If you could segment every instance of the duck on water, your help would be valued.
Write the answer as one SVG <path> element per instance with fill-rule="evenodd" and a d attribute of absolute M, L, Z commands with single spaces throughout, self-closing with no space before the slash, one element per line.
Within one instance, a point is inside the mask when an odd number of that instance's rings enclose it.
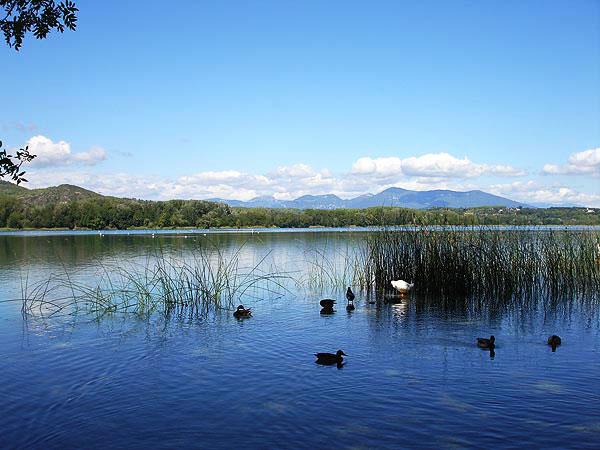
<path fill-rule="evenodd" d="M 492 334 L 489 339 L 487 338 L 477 338 L 477 345 L 479 348 L 486 349 L 493 349 L 495 346 L 495 338 Z"/>
<path fill-rule="evenodd" d="M 333 365 L 337 364 L 338 366 L 343 364 L 343 356 L 349 356 L 342 351 L 343 350 L 339 350 L 335 353 L 315 353 L 316 359 L 315 363 L 323 365 Z"/>
<path fill-rule="evenodd" d="M 492 334 L 489 338 L 477 338 L 477 346 L 482 349 L 487 350 L 489 350 L 490 358 L 494 360 L 495 354 L 495 338 Z"/>
<path fill-rule="evenodd" d="M 392 280 L 391 283 L 392 287 L 402 295 L 407 295 L 414 286 L 414 283 L 409 283 L 403 280 Z"/>
<path fill-rule="evenodd" d="M 252 316 L 251 309 L 252 308 L 246 308 L 242 305 L 239 305 L 236 310 L 235 312 L 234 310 L 233 316 L 236 318 L 245 318 L 250 317 Z"/>
<path fill-rule="evenodd" d="M 355 307 L 353 302 L 355 298 L 355 295 L 351 289 L 352 288 L 348 286 L 346 294 L 347 302 L 348 302 L 346 308 L 347 312 L 351 312 L 355 310 Z"/>
<path fill-rule="evenodd" d="M 555 352 L 557 347 L 561 345 L 562 342 L 560 337 L 557 335 L 553 335 L 549 337 L 547 341 L 547 344 L 551 346 L 552 350 L 552 352 Z"/>
<path fill-rule="evenodd" d="M 320 305 L 322 308 L 320 312 L 320 314 L 326 315 L 331 314 L 332 314 L 336 311 L 333 309 L 336 302 L 336 301 L 332 299 L 324 299 L 320 301 Z"/>

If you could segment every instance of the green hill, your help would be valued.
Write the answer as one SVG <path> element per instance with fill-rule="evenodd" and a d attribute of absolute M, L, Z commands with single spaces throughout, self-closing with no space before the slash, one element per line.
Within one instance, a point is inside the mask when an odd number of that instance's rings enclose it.
<path fill-rule="evenodd" d="M 0 180 L 0 228 L 44 228 L 99 229 L 114 228 L 123 229 L 135 227 L 154 228 L 185 227 L 306 227 L 315 226 L 330 227 L 400 225 L 420 223 L 452 225 L 600 225 L 600 208 L 543 208 L 509 207 L 476 207 L 462 208 L 436 207 L 425 209 L 414 209 L 388 206 L 382 207 L 321 209 L 263 208 L 230 207 L 222 203 L 198 200 L 150 201 L 104 196 L 77 186 L 63 185 L 41 189 L 30 189 Z"/>
<path fill-rule="evenodd" d="M 4 181 L 0 181 L 0 195 L 17 196 L 25 202 L 32 205 L 40 205 L 62 203 L 66 203 L 71 201 L 92 198 L 98 198 L 103 197 L 102 195 L 86 189 L 77 186 L 66 184 L 46 188 L 34 189 L 28 189 L 22 186 L 18 186 L 12 183 Z"/>
<path fill-rule="evenodd" d="M 40 205 L 50 203 L 64 203 L 72 201 L 93 198 L 98 198 L 103 197 L 102 195 L 86 189 L 77 186 L 66 184 L 40 189 L 27 190 L 27 191 L 23 196 L 25 200 L 33 204 Z"/>
<path fill-rule="evenodd" d="M 31 191 L 21 186 L 17 186 L 16 184 L 6 181 L 0 180 L 0 195 L 22 195 Z"/>

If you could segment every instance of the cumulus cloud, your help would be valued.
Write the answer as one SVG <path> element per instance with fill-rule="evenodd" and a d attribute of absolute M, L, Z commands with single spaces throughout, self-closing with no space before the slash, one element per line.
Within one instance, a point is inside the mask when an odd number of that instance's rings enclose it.
<path fill-rule="evenodd" d="M 29 152 L 37 156 L 32 162 L 30 166 L 40 168 L 47 167 L 68 166 L 66 165 L 78 164 L 92 166 L 106 159 L 106 151 L 100 147 L 93 147 L 86 151 L 82 152 L 72 153 L 70 144 L 65 141 L 54 142 L 50 139 L 42 135 L 37 135 L 29 139 L 25 145 L 29 147 Z"/>
<path fill-rule="evenodd" d="M 304 164 L 281 166 L 263 176 L 234 170 L 200 172 L 171 179 L 157 176 L 134 176 L 121 173 L 117 174 L 99 174 L 66 170 L 40 171 L 33 170 L 28 173 L 29 187 L 42 187 L 64 183 L 75 184 L 106 195 L 133 197 L 160 200 L 179 198 L 188 199 L 192 198 L 201 199 L 215 198 L 248 200 L 260 196 L 272 196 L 281 200 L 289 200 L 305 195 L 335 194 L 343 198 L 349 198 L 368 193 L 376 193 L 392 186 L 415 190 L 450 189 L 464 191 L 478 188 L 475 184 L 459 182 L 446 177 L 417 177 L 405 178 L 400 181 L 383 182 L 375 177 L 358 175 L 350 173 L 334 175 L 326 169 L 318 170 Z"/>
<path fill-rule="evenodd" d="M 528 181 L 521 181 L 505 184 L 498 184 L 490 186 L 490 192 L 515 199 L 525 203 L 543 205 L 568 206 L 576 205 L 594 207 L 600 207 L 600 194 L 594 193 L 586 193 L 578 191 L 566 186 L 550 186 L 542 185 L 534 181 L 530 180 Z"/>
<path fill-rule="evenodd" d="M 362 157 L 355 162 L 352 167 L 352 172 L 356 174 L 378 174 L 382 176 L 397 176 L 402 174 L 402 159 L 395 157 L 382 157 L 378 158 Z"/>
<path fill-rule="evenodd" d="M 211 171 L 201 172 L 188 176 L 183 176 L 178 178 L 172 182 L 166 183 L 163 195 L 168 198 L 216 198 L 214 197 L 233 199 L 248 200 L 262 194 L 272 182 L 264 175 L 254 175 L 233 170 L 225 171 Z"/>
<path fill-rule="evenodd" d="M 574 153 L 569 156 L 567 164 L 562 165 L 548 164 L 544 165 L 543 170 L 543 174 L 554 175 L 560 174 L 575 175 L 583 175 L 600 176 L 600 147 L 596 148 Z"/>
<path fill-rule="evenodd" d="M 99 174 L 81 171 L 64 169 L 49 170 L 37 170 L 33 169 L 27 172 L 27 178 L 29 181 L 24 187 L 32 189 L 65 184 L 73 184 L 99 193 L 105 195 L 121 197 L 132 197 L 148 199 L 159 199 L 167 181 L 158 177 L 148 176 L 139 176 L 123 173 L 111 173 Z"/>
<path fill-rule="evenodd" d="M 415 157 L 410 157 L 403 159 L 396 157 L 375 158 L 363 157 L 357 160 L 352 167 L 352 174 L 367 174 L 383 178 L 399 177 L 403 176 L 414 177 L 459 178 L 470 178 L 484 175 L 515 176 L 525 175 L 524 171 L 508 165 L 498 165 L 476 164 L 466 157 L 459 159 L 448 153 L 430 153 Z"/>
<path fill-rule="evenodd" d="M 342 198 L 349 198 L 368 193 L 376 193 L 393 186 L 413 190 L 450 189 L 460 191 L 479 189 L 529 204 L 560 205 L 580 205 L 600 207 L 600 193 L 586 193 L 563 185 L 547 186 L 531 180 L 519 180 L 508 183 L 508 178 L 522 172 L 512 166 L 477 164 L 466 158 L 456 158 L 448 154 L 428 154 L 421 156 L 403 159 L 397 158 L 374 158 L 366 157 L 358 159 L 347 172 L 334 174 L 326 169 L 317 169 L 305 164 L 281 166 L 263 174 L 255 174 L 238 170 L 202 171 L 178 177 L 135 175 L 120 173 L 97 174 L 89 170 L 76 170 L 72 167 L 56 167 L 51 171 L 32 167 L 28 174 L 29 188 L 42 187 L 64 183 L 75 184 L 106 195 L 161 200 L 178 199 L 204 199 L 215 198 L 248 200 L 261 196 L 272 196 L 281 200 L 289 200 L 305 195 L 335 194 Z M 68 159 L 72 164 L 85 162 L 85 158 L 98 159 L 91 148 L 88 152 L 72 153 L 67 143 L 50 141 L 53 158 L 58 159 Z M 476 175 L 493 175 L 506 178 L 503 184 L 483 185 Z"/>

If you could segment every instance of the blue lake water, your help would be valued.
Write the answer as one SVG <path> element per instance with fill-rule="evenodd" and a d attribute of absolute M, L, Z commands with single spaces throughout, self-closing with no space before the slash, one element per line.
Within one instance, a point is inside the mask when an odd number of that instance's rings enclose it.
<path fill-rule="evenodd" d="M 124 265 L 146 260 L 156 249 L 181 259 L 191 258 L 198 240 L 206 239 L 228 252 L 242 247 L 242 259 L 249 264 L 264 258 L 271 268 L 301 278 L 312 270 L 314 254 L 326 254 L 334 263 L 361 243 L 363 233 L 327 232 L 197 234 L 131 235 L 70 234 L 0 235 L 0 448 L 171 448 L 175 447 L 240 448 L 597 448 L 600 437 L 600 314 L 596 307 L 559 306 L 553 310 L 512 306 L 493 311 L 468 305 L 443 308 L 434 301 L 412 297 L 399 304 L 369 303 L 358 293 L 354 313 L 344 311 L 344 289 L 340 286 L 320 287 L 290 283 L 283 295 L 266 296 L 252 295 L 242 300 L 253 309 L 254 317 L 238 322 L 228 310 L 194 318 L 185 313 L 167 315 L 108 314 L 99 319 L 86 315 L 47 317 L 41 312 L 23 317 L 19 300 L 24 280 L 32 284 L 58 271 L 71 274 L 74 280 L 93 284 L 99 266 Z M 341 349 L 349 355 L 341 369 L 315 365 L 313 353 Z M 497 341 L 495 357 L 475 346 L 475 337 L 495 334 Z M 335 315 L 320 316 L 318 301 L 327 296 L 340 300 Z M 545 344 L 548 336 L 555 333 L 561 336 L 564 344 L 554 352 Z M 333 277 L 344 279 L 341 269 Z"/>

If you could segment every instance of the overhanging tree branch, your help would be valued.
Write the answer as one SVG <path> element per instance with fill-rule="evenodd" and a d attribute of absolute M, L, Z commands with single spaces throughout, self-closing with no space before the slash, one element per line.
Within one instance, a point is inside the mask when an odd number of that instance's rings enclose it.
<path fill-rule="evenodd" d="M 6 149 L 2 151 L 2 141 L 0 141 L 0 178 L 8 177 L 15 181 L 17 185 L 22 182 L 26 182 L 28 181 L 24 178 L 25 172 L 20 170 L 23 163 L 32 161 L 36 156 L 30 153 L 27 146 L 16 151 L 15 155 L 8 154 Z"/>
<path fill-rule="evenodd" d="M 0 30 L 4 35 L 7 45 L 17 51 L 22 47 L 23 40 L 28 32 L 32 32 L 37 39 L 43 39 L 54 29 L 62 33 L 66 29 L 75 30 L 77 23 L 77 15 L 78 9 L 73 1 L 67 0 L 57 2 L 53 0 L 0 0 L 0 11 L 4 10 L 4 18 L 0 20 Z M 18 149 L 14 155 L 8 154 L 6 150 L 2 150 L 2 143 L 0 140 L 0 179 L 8 177 L 18 184 L 28 181 L 24 178 L 25 172 L 20 169 L 22 165 L 33 160 L 35 156 L 28 152 L 28 147 Z"/>
<path fill-rule="evenodd" d="M 56 2 L 52 0 L 0 0 L 0 8 L 6 12 L 4 17 L 0 22 L 0 29 L 4 35 L 5 40 L 8 46 L 18 51 L 21 47 L 25 36 L 28 32 L 32 32 L 37 39 L 43 39 L 54 29 L 62 33 L 66 29 L 75 30 L 77 22 L 77 15 L 78 9 L 73 1 L 67 0 Z"/>

